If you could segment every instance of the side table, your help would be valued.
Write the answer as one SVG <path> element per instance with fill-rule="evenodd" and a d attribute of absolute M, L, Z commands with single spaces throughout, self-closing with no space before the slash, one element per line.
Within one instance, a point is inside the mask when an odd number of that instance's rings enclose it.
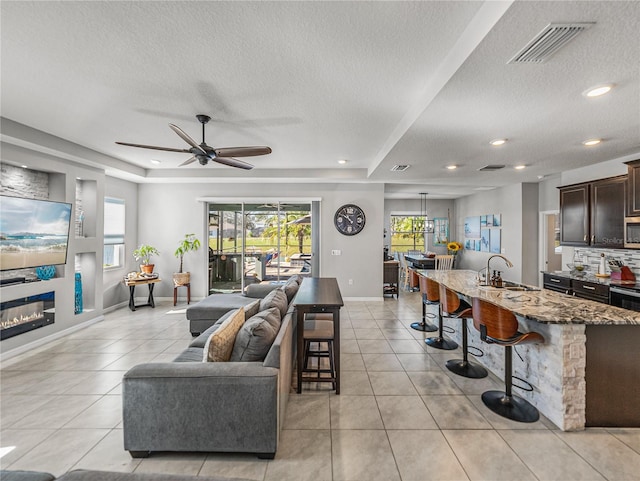
<path fill-rule="evenodd" d="M 174 283 L 173 298 L 173 305 L 176 306 L 177 302 L 177 292 L 179 287 L 186 287 L 187 289 L 187 304 L 190 304 L 190 283 L 185 283 L 187 284 L 175 285 Z"/>
<path fill-rule="evenodd" d="M 153 291 L 155 283 L 161 282 L 161 278 L 139 278 L 131 279 L 125 278 L 124 281 L 125 285 L 129 288 L 130 292 L 130 296 L 129 305 L 130 310 L 135 311 L 137 307 L 142 307 L 149 306 L 153 308 L 155 307 L 153 296 Z M 149 291 L 148 300 L 146 304 L 136 305 L 135 302 L 135 287 L 138 285 L 144 285 L 148 285 Z"/>

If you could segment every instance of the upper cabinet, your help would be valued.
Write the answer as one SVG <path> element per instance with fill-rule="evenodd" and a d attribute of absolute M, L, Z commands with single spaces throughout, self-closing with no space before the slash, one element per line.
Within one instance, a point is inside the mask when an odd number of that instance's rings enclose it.
<path fill-rule="evenodd" d="M 604 248 L 621 248 L 625 245 L 623 240 L 627 176 L 619 176 L 591 182 L 560 187 L 560 218 L 561 228 L 560 241 L 562 245 L 575 246 L 588 246 Z"/>
<path fill-rule="evenodd" d="M 626 210 L 626 216 L 631 217 L 640 217 L 640 160 L 636 160 L 634 161 L 626 162 L 628 169 L 627 189 Z"/>

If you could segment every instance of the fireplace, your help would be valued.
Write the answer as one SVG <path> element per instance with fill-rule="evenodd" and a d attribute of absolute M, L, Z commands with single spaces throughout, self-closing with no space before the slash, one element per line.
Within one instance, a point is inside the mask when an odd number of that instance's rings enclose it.
<path fill-rule="evenodd" d="M 8 301 L 0 303 L 0 341 L 53 323 L 54 323 L 55 315 L 55 292 L 50 292 L 23 298 Z"/>

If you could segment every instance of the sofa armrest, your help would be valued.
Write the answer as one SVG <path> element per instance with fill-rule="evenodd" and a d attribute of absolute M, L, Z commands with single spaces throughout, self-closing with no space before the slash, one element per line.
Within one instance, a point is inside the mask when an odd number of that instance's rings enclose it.
<path fill-rule="evenodd" d="M 281 287 L 281 285 L 275 284 L 250 284 L 245 290 L 244 296 L 252 298 L 262 299 L 273 290 Z"/>
<path fill-rule="evenodd" d="M 235 362 L 225 363 L 207 363 L 187 362 L 183 363 L 151 363 L 138 365 L 129 370 L 123 377 L 123 421 L 125 450 L 133 451 L 224 451 L 264 453 L 275 453 L 277 445 L 278 425 L 278 388 L 279 370 L 256 363 Z"/>

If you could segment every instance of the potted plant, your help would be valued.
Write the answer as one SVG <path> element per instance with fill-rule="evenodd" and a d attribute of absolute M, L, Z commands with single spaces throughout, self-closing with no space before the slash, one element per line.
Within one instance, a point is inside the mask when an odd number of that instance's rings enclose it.
<path fill-rule="evenodd" d="M 200 241 L 195 236 L 195 234 L 186 234 L 184 238 L 179 242 L 179 246 L 176 250 L 174 254 L 180 261 L 179 272 L 173 274 L 173 280 L 175 285 L 178 286 L 185 285 L 190 283 L 190 272 L 183 272 L 183 261 L 184 255 L 188 252 L 197 250 L 201 245 Z"/>
<path fill-rule="evenodd" d="M 152 274 L 155 265 L 150 263 L 150 260 L 153 255 L 159 255 L 159 251 L 155 247 L 145 244 L 141 244 L 138 249 L 133 251 L 133 255 L 135 259 L 141 261 L 140 269 L 143 273 Z"/>

